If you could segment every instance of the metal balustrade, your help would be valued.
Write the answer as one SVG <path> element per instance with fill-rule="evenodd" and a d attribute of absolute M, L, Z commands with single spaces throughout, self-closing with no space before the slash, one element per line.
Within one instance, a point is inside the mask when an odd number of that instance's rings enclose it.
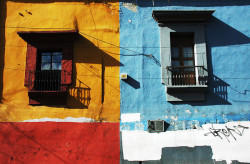
<path fill-rule="evenodd" d="M 167 69 L 167 82 L 168 80 L 167 86 L 206 86 L 207 84 L 207 72 L 204 68 L 204 66 L 168 66 Z"/>
<path fill-rule="evenodd" d="M 61 79 L 62 73 L 66 73 L 64 71 L 58 70 L 40 70 L 36 71 L 29 71 L 29 81 L 30 85 L 34 85 L 33 86 L 31 91 L 60 91 L 61 87 Z"/>

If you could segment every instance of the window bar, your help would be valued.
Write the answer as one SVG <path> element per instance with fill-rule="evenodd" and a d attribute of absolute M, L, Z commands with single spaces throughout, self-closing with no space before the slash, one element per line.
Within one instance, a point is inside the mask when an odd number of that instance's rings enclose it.
<path fill-rule="evenodd" d="M 196 66 L 194 66 L 195 74 L 195 84 L 194 85 L 196 85 L 196 84 L 199 85 L 199 76 L 198 67 Z"/>
<path fill-rule="evenodd" d="M 41 78 L 42 82 L 42 87 L 43 85 L 42 90 L 43 91 L 44 91 L 46 87 L 46 70 L 45 72 L 41 72 L 42 76 L 42 80 Z"/>
<path fill-rule="evenodd" d="M 44 86 L 43 91 L 47 91 L 46 90 L 48 87 L 48 71 L 45 71 L 44 74 Z"/>
<path fill-rule="evenodd" d="M 50 87 L 49 86 L 50 90 L 50 91 L 54 91 L 54 77 L 55 79 L 54 75 L 55 77 L 55 71 L 53 70 L 49 71 L 51 72 L 50 75 L 50 83 L 49 81 Z"/>
<path fill-rule="evenodd" d="M 36 76 L 37 77 L 36 72 L 34 72 L 34 73 L 35 79 L 34 80 L 34 84 L 32 90 L 34 90 L 36 88 L 37 84 Z M 29 78 L 31 78 L 31 77 L 30 73 L 31 75 L 31 71 L 29 71 Z M 31 83 L 32 85 L 32 83 L 31 79 L 29 80 Z"/>
<path fill-rule="evenodd" d="M 58 91 L 58 85 L 59 81 L 58 80 L 60 72 L 59 70 L 55 72 L 57 73 L 56 74 L 54 80 L 54 90 L 57 91 Z"/>
<path fill-rule="evenodd" d="M 182 76 L 183 81 L 182 79 L 183 85 L 185 85 L 187 84 L 186 80 L 186 76 L 185 67 L 182 74 L 183 78 Z"/>
<path fill-rule="evenodd" d="M 42 88 L 41 86 L 41 91 L 43 91 L 46 86 L 46 78 L 45 74 L 46 76 L 45 72 L 47 71 L 41 71 L 41 76 L 42 74 L 41 79 L 41 84 Z"/>
<path fill-rule="evenodd" d="M 182 73 L 181 71 L 178 75 L 179 84 L 183 83 L 182 82 L 181 79 L 181 75 Z"/>
<path fill-rule="evenodd" d="M 192 78 L 191 74 L 187 74 L 187 83 L 190 84 L 191 84 L 191 78 Z"/>
<path fill-rule="evenodd" d="M 38 70 L 37 74 L 38 74 L 37 86 L 37 90 L 40 90 L 41 88 L 41 82 L 42 76 L 41 78 L 41 74 Z"/>
<path fill-rule="evenodd" d="M 204 74 L 204 68 L 202 66 L 202 73 L 203 81 L 203 85 L 207 84 L 206 83 L 205 80 L 206 82 Z"/>
<path fill-rule="evenodd" d="M 204 68 L 202 67 L 200 67 L 201 77 L 201 85 L 205 85 L 204 76 Z"/>
<path fill-rule="evenodd" d="M 39 83 L 38 88 L 39 86 L 39 91 L 41 91 L 44 84 L 43 83 L 42 78 L 43 80 L 43 75 L 41 71 L 38 72 L 39 76 Z"/>
<path fill-rule="evenodd" d="M 202 85 L 202 76 L 200 67 L 197 67 L 198 73 L 198 84 L 201 85 Z"/>
<path fill-rule="evenodd" d="M 52 88 L 52 84 L 53 72 L 51 69 L 48 74 L 48 85 L 47 83 L 48 87 L 48 88 L 45 89 L 51 91 L 54 90 Z"/>
<path fill-rule="evenodd" d="M 52 90 L 55 91 L 56 91 L 56 84 L 58 71 L 53 71 L 52 81 L 51 85 L 52 83 Z"/>
<path fill-rule="evenodd" d="M 198 81 L 196 82 L 198 82 L 197 85 L 201 85 L 201 76 L 200 67 L 197 67 L 197 69 Z"/>
<path fill-rule="evenodd" d="M 47 90 L 52 91 L 53 91 L 53 84 L 52 86 L 53 78 L 53 72 L 55 71 L 51 70 L 49 72 L 49 78 L 48 79 L 49 83 L 48 81 L 48 86 Z"/>
<path fill-rule="evenodd" d="M 43 78 L 44 76 L 42 71 L 39 71 L 40 76 L 39 83 L 39 91 L 42 91 L 42 89 L 45 84 L 43 80 Z"/>

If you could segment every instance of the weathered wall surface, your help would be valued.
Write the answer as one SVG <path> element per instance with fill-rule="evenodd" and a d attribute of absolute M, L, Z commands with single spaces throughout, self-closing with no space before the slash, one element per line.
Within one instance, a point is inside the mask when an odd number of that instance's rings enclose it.
<path fill-rule="evenodd" d="M 5 47 L 5 49 L 1 48 L 0 89 L 2 102 L 0 105 L 0 121 L 1 131 L 0 136 L 2 145 L 0 163 L 18 162 L 25 163 L 73 163 L 108 163 L 107 161 L 114 163 L 119 163 L 119 123 L 120 111 L 119 72 L 119 3 L 116 1 L 74 1 L 68 0 L 44 1 L 15 0 L 11 1 L 1 1 L 1 22 L 1 47 Z M 24 85 L 26 59 L 27 43 L 17 35 L 17 31 L 64 31 L 67 30 L 78 30 L 81 37 L 74 43 L 73 62 L 73 83 L 69 88 L 66 106 L 29 106 L 28 90 Z"/>
<path fill-rule="evenodd" d="M 171 130 L 175 134 L 181 133 L 179 130 L 185 131 L 191 129 L 199 129 L 205 133 L 204 127 L 207 123 L 218 124 L 223 124 L 234 121 L 250 121 L 250 97 L 249 93 L 250 85 L 250 75 L 249 62 L 250 58 L 249 49 L 250 37 L 249 25 L 249 8 L 250 3 L 247 1 L 202 1 L 195 0 L 191 1 L 154 1 L 149 0 L 147 1 L 132 1 L 120 2 L 121 13 L 120 14 L 120 46 L 130 48 L 133 52 L 120 48 L 121 56 L 120 61 L 125 65 L 120 68 L 120 72 L 128 73 L 130 79 L 121 81 L 121 119 L 120 127 L 122 136 L 122 143 L 124 159 L 130 161 L 136 161 L 155 160 L 153 152 L 160 151 L 164 147 L 170 147 L 189 146 L 177 144 L 183 139 L 187 145 L 191 140 L 195 141 L 193 146 L 211 145 L 209 142 L 199 145 L 195 143 L 206 138 L 197 136 L 185 139 L 190 134 L 183 134 L 180 140 L 174 141 L 173 145 L 163 144 L 169 142 L 169 131 L 162 134 L 153 134 L 151 135 L 147 133 L 147 120 L 152 120 L 161 119 L 170 124 L 167 131 Z M 205 31 L 209 77 L 208 87 L 208 91 L 205 102 L 194 102 L 172 103 L 167 102 L 166 97 L 166 88 L 161 82 L 160 37 L 160 29 L 157 23 L 152 17 L 152 10 L 178 10 L 215 10 L 213 16 L 206 24 Z M 142 157 L 140 152 L 148 150 L 144 147 L 152 144 L 161 146 Z M 124 152 L 124 146 L 128 149 L 139 148 L 133 152 L 134 156 L 130 156 Z M 245 157 L 238 153 L 239 158 L 235 159 L 244 161 Z M 220 158 L 212 157 L 214 159 L 227 160 L 228 155 Z M 202 132 L 192 130 L 189 132 L 195 135 Z M 157 139 L 161 135 L 165 135 L 165 141 Z M 132 138 L 142 142 L 137 144 L 131 141 Z M 233 149 L 227 149 L 225 153 L 228 154 Z M 217 149 L 212 149 L 214 155 Z M 129 120 L 126 114 L 130 114 Z M 228 158 L 230 162 L 234 158 Z M 248 147 L 246 152 L 250 152 Z M 160 152 L 158 158 L 161 159 Z"/>
<path fill-rule="evenodd" d="M 29 119 L 34 119 L 47 117 L 51 118 L 84 117 L 111 122 L 119 122 L 119 68 L 119 37 L 119 22 L 118 3 L 106 3 L 102 2 L 98 3 L 74 3 L 70 2 L 66 3 L 23 3 L 7 1 L 7 15 L 5 33 L 6 44 L 5 47 L 5 65 L 3 81 L 3 96 L 4 102 L 1 106 L 1 111 L 2 121 L 23 121 Z M 70 88 L 67 100 L 67 108 L 56 107 L 56 108 L 42 106 L 40 107 L 33 107 L 28 105 L 28 91 L 24 85 L 24 74 L 26 58 L 27 43 L 17 35 L 17 31 L 50 31 L 71 30 L 78 29 L 81 36 L 74 45 L 73 67 L 73 84 Z M 102 88 L 102 80 L 104 80 L 104 88 Z M 101 78 L 104 72 L 104 79 Z"/>
<path fill-rule="evenodd" d="M 109 123 L 83 123 L 63 122 L 65 123 L 52 122 L 40 123 L 42 122 L 25 123 L 21 122 L 17 123 L 6 123 L 0 123 L 0 128 L 1 138 L 0 136 L 1 148 L 0 159 L 1 163 L 68 163 L 66 164 L 75 163 L 99 164 L 106 163 L 119 163 L 120 152 L 119 151 L 119 124 Z"/>

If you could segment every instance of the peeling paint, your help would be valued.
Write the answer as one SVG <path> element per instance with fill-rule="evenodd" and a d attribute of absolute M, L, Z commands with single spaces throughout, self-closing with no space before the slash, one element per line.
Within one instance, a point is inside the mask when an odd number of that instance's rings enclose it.
<path fill-rule="evenodd" d="M 136 12 L 137 12 L 137 5 L 134 3 L 124 3 L 121 5 L 131 11 Z"/>
<path fill-rule="evenodd" d="M 178 116 L 170 116 L 172 120 L 177 121 L 178 120 Z"/>

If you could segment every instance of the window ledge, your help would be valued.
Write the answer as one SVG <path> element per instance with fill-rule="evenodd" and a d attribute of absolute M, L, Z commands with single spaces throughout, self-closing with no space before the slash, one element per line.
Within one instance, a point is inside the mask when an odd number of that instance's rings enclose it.
<path fill-rule="evenodd" d="M 188 86 L 166 86 L 167 96 L 167 101 L 171 102 L 180 101 L 178 102 L 185 101 L 205 101 L 205 97 L 208 87 L 207 85 L 192 85 Z"/>
<path fill-rule="evenodd" d="M 174 88 L 172 89 L 177 88 L 206 88 L 209 86 L 205 85 L 182 85 L 180 86 L 165 86 L 168 88 Z"/>

